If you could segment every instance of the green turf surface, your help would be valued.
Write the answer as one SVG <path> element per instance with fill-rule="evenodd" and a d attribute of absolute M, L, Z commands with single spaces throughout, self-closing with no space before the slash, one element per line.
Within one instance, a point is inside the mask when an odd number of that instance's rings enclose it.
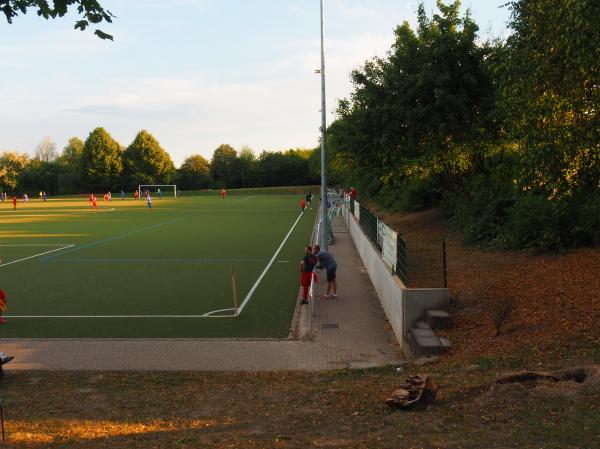
<path fill-rule="evenodd" d="M 0 255 L 4 258 L 0 269 L 0 287 L 6 292 L 9 308 L 6 314 L 8 323 L 0 325 L 0 337 L 284 337 L 288 335 L 299 286 L 298 264 L 314 224 L 316 207 L 300 215 L 298 195 L 240 195 L 223 200 L 216 195 L 210 196 L 154 199 L 151 211 L 142 201 L 114 199 L 112 203 L 100 202 L 98 210 L 91 210 L 86 199 L 74 198 L 19 204 L 16 212 L 8 202 L 0 206 Z M 240 306 L 297 220 L 296 226 L 238 317 L 212 318 L 201 316 L 211 312 L 233 307 L 231 276 L 232 269 L 236 272 L 238 300 Z M 219 315 L 229 315 L 234 312 L 225 310 Z"/>

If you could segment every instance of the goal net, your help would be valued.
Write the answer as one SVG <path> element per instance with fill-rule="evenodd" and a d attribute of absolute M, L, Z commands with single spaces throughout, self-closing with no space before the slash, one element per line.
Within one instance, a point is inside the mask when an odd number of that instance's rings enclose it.
<path fill-rule="evenodd" d="M 177 197 L 177 185 L 139 185 L 138 190 L 139 195 L 141 198 L 147 189 L 152 196 L 170 196 Z"/>

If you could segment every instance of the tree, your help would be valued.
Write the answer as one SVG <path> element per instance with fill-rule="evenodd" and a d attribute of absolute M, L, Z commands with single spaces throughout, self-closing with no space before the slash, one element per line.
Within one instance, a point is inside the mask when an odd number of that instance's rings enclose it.
<path fill-rule="evenodd" d="M 244 146 L 239 150 L 238 163 L 240 172 L 241 184 L 241 188 L 250 187 L 254 187 L 258 185 L 257 160 L 256 156 L 253 151 L 249 146 Z"/>
<path fill-rule="evenodd" d="M 46 19 L 53 19 L 57 17 L 63 17 L 68 11 L 71 6 L 76 5 L 77 12 L 82 16 L 74 25 L 75 29 L 85 30 L 91 24 L 98 24 L 104 21 L 105 22 L 111 23 L 114 16 L 109 10 L 104 9 L 97 0 L 53 0 L 52 5 L 49 4 L 48 0 L 0 0 L 0 10 L 6 17 L 9 24 L 13 24 L 13 19 L 20 14 L 26 14 L 28 10 L 33 10 Z M 107 34 L 97 28 L 94 34 L 103 39 L 114 39 L 111 35 Z"/>
<path fill-rule="evenodd" d="M 477 45 L 477 27 L 468 12 L 460 17 L 460 1 L 456 0 L 447 5 L 438 0 L 439 13 L 428 18 L 422 3 L 418 9 L 418 25 L 415 31 L 406 22 L 395 30 L 396 39 L 387 58 L 376 58 L 365 63 L 363 67 L 352 72 L 354 88 L 351 98 L 340 101 L 337 113 L 339 118 L 330 126 L 329 133 L 333 151 L 347 152 L 351 157 L 344 160 L 356 162 L 365 175 L 374 176 L 380 185 L 397 184 L 418 172 L 422 176 L 435 176 L 445 188 L 451 188 L 464 173 L 482 169 L 486 149 L 485 145 L 493 136 L 494 127 L 490 116 L 494 99 L 494 90 L 484 62 L 490 51 L 487 45 Z"/>
<path fill-rule="evenodd" d="M 520 185 L 523 189 L 541 194 L 550 199 L 580 196 L 586 198 L 600 188 L 600 67 L 598 61 L 600 42 L 600 28 L 597 23 L 600 16 L 600 3 L 596 0 L 566 0 L 559 2 L 548 0 L 520 0 L 511 2 L 513 35 L 508 39 L 499 67 L 502 103 L 511 135 L 521 143 L 523 154 L 523 171 Z"/>
<path fill-rule="evenodd" d="M 3 191 L 6 190 L 14 190 L 18 187 L 21 174 L 30 162 L 29 156 L 26 153 L 22 154 L 15 152 L 3 152 L 0 158 L 0 185 Z"/>
<path fill-rule="evenodd" d="M 241 174 L 239 170 L 238 159 L 236 150 L 228 144 L 221 144 L 214 152 L 211 161 L 211 170 L 215 180 L 220 182 L 221 185 L 231 188 L 235 188 L 241 186 Z"/>
<path fill-rule="evenodd" d="M 210 187 L 213 180 L 212 177 L 209 163 L 205 158 L 200 155 L 192 155 L 185 160 L 178 171 L 178 185 L 180 189 L 187 190 L 204 189 Z"/>
<path fill-rule="evenodd" d="M 70 171 L 79 168 L 84 146 L 84 141 L 77 137 L 73 137 L 69 139 L 68 144 L 64 147 L 63 151 L 58 159 L 60 165 L 70 170 Z"/>
<path fill-rule="evenodd" d="M 87 187 L 95 189 L 114 189 L 121 184 L 121 175 L 123 167 L 123 155 L 119 145 L 104 128 L 98 127 L 91 132 L 85 142 L 81 159 L 81 165 L 83 173 L 83 182 Z"/>
<path fill-rule="evenodd" d="M 157 140 L 145 129 L 139 132 L 134 140 L 124 153 L 125 174 L 128 182 L 131 186 L 135 186 L 139 184 L 168 184 L 173 180 L 175 173 L 175 167 L 168 153 L 162 148 Z"/>
<path fill-rule="evenodd" d="M 42 141 L 37 147 L 35 153 L 35 158 L 40 161 L 47 162 L 51 162 L 56 159 L 58 155 L 56 149 L 56 145 L 48 135 Z"/>

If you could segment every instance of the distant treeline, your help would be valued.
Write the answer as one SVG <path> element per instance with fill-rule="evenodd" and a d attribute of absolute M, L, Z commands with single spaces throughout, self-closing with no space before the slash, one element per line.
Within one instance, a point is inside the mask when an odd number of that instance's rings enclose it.
<path fill-rule="evenodd" d="M 170 156 L 150 133 L 144 130 L 139 133 L 128 147 L 121 146 L 104 128 L 93 129 L 85 141 L 75 137 L 71 138 L 59 156 L 54 143 L 47 137 L 38 146 L 34 158 L 25 153 L 3 152 L 0 156 L 0 189 L 9 193 L 9 195 L 45 191 L 49 194 L 68 194 L 72 193 L 132 190 L 140 184 L 176 184 L 182 190 L 198 190 L 212 188 L 264 187 L 314 184 L 319 182 L 320 164 L 318 150 L 292 149 L 282 152 L 263 152 L 257 156 L 250 148 L 245 147 L 238 151 L 226 144 L 220 145 L 214 152 L 210 162 L 198 154 L 188 157 L 177 170 Z"/>
<path fill-rule="evenodd" d="M 395 41 L 386 57 L 372 59 L 350 74 L 354 87 L 350 97 L 339 102 L 336 119 L 329 127 L 330 171 L 336 181 L 347 186 L 353 184 L 381 208 L 409 211 L 441 206 L 469 242 L 501 247 L 545 249 L 600 244 L 600 25 L 600 2 L 596 0 L 509 0 L 511 36 L 504 41 L 484 41 L 478 34 L 479 29 L 469 13 L 461 16 L 459 1 L 437 3 L 438 11 L 430 17 L 422 4 L 418 9 L 418 23 L 414 31 L 407 22 L 395 29 Z"/>

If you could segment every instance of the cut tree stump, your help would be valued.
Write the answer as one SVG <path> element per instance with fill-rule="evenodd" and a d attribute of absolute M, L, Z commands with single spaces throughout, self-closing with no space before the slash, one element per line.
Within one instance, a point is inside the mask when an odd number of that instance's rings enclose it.
<path fill-rule="evenodd" d="M 437 395 L 438 387 L 433 381 L 429 375 L 425 374 L 419 374 L 406 379 L 400 384 L 398 389 L 394 390 L 389 397 L 385 401 L 388 406 L 395 408 L 409 408 L 418 405 L 426 405 L 435 401 Z"/>

